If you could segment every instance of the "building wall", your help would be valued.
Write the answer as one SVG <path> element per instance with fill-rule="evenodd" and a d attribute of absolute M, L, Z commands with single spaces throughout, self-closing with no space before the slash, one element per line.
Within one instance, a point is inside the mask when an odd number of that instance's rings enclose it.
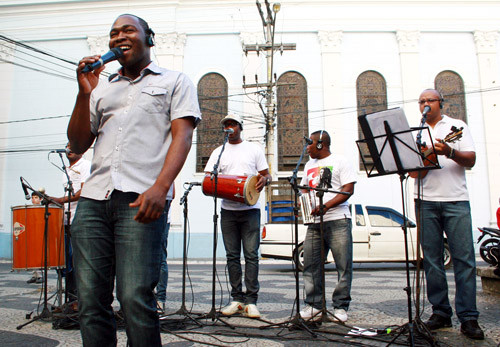
<path fill-rule="evenodd" d="M 403 107 L 411 126 L 418 126 L 421 119 L 416 101 L 422 89 L 433 87 L 435 75 L 444 70 L 456 71 L 464 80 L 468 121 L 476 144 L 477 165 L 467 172 L 474 227 L 494 224 L 500 189 L 494 178 L 499 172 L 500 159 L 498 103 L 500 99 L 500 44 L 498 38 L 500 27 L 500 4 L 496 1 L 310 1 L 293 1 L 285 0 L 277 17 L 275 42 L 296 43 L 297 49 L 276 55 L 274 65 L 277 76 L 287 71 L 297 71 L 305 77 L 308 87 L 309 131 L 326 128 L 333 137 L 332 152 L 347 155 L 358 168 L 356 93 L 356 79 L 365 70 L 375 70 L 387 80 L 388 107 Z M 266 80 L 265 56 L 242 52 L 242 44 L 264 42 L 261 21 L 254 1 L 202 0 L 153 1 L 0 1 L 0 34 L 46 50 L 76 62 L 83 56 L 107 51 L 107 34 L 113 20 L 121 13 L 134 13 L 147 20 L 156 33 L 157 45 L 153 51 L 154 59 L 164 67 L 183 70 L 196 84 L 205 73 L 218 72 L 227 79 L 229 90 L 229 111 L 244 115 L 248 120 L 244 133 L 245 138 L 264 144 L 264 131 L 255 95 L 242 88 L 244 74 L 248 83 L 254 83 L 254 74 L 258 74 L 260 83 Z M 48 148 L 62 148 L 66 141 L 65 131 L 77 92 L 76 80 L 72 79 L 74 67 L 55 68 L 71 77 L 66 79 L 33 71 L 0 61 L 0 188 L 0 257 L 11 257 L 11 207 L 25 203 L 19 181 L 21 175 L 37 188 L 43 186 L 49 194 L 62 195 L 61 174 L 49 161 L 59 164 L 59 157 L 52 155 L 47 159 Z M 212 255 L 213 203 L 196 188 L 189 195 L 190 256 L 208 258 Z M 388 206 L 401 210 L 400 179 L 395 175 L 373 178 L 358 170 L 358 181 L 352 202 Z M 182 257 L 183 213 L 178 201 L 174 202 L 169 247 L 170 257 Z M 176 184 L 178 198 L 184 193 L 183 182 L 202 181 L 203 174 L 195 172 L 195 143 Z M 12 48 L 0 41 L 0 57 L 5 60 L 12 59 Z M 408 182 L 406 199 L 412 215 L 412 182 Z M 8 154 L 7 150 L 37 148 L 41 151 Z M 20 122 L 15 121 L 56 116 L 60 118 Z M 113 71 L 118 65 L 112 62 L 105 71 Z M 22 64 L 21 55 L 14 53 L 16 63 Z M 219 242 L 218 255 L 223 255 L 223 245 Z M 277 176 L 286 177 L 290 172 L 277 172 Z"/>

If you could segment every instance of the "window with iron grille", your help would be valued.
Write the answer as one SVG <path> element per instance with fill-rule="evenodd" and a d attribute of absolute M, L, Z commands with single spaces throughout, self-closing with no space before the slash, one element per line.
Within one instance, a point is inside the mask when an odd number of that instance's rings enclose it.
<path fill-rule="evenodd" d="M 387 110 L 387 94 L 386 81 L 382 75 L 375 71 L 365 71 L 359 75 L 356 82 L 357 104 L 357 115 L 359 116 L 376 112 Z M 361 146 L 360 148 L 363 158 L 359 157 L 359 166 L 362 171 L 364 169 L 363 160 L 364 158 L 366 165 L 372 165 L 373 161 L 366 146 Z M 358 121 L 358 139 L 360 140 L 364 139 L 364 136 Z"/>
<path fill-rule="evenodd" d="M 304 77 L 300 73 L 293 71 L 289 71 L 282 74 L 278 79 L 277 96 L 277 122 L 278 144 L 278 170 L 283 171 L 292 171 L 296 166 L 302 152 L 303 146 L 303 136 L 308 136 L 308 102 L 307 83 Z M 304 156 L 300 167 L 302 170 L 308 156 Z"/>
<path fill-rule="evenodd" d="M 222 137 L 220 120 L 227 115 L 228 107 L 228 85 L 226 79 L 221 75 L 217 73 L 208 73 L 201 78 L 198 84 L 198 96 L 200 108 L 202 115 L 202 120 L 197 128 L 197 139 L 196 172 L 203 172 L 212 151 L 222 143 Z"/>
<path fill-rule="evenodd" d="M 443 71 L 438 74 L 435 79 L 435 89 L 441 93 L 444 99 L 442 113 L 452 118 L 459 119 L 467 123 L 466 107 L 465 100 L 464 84 L 461 76 L 454 72 L 449 70 L 447 71 Z"/>

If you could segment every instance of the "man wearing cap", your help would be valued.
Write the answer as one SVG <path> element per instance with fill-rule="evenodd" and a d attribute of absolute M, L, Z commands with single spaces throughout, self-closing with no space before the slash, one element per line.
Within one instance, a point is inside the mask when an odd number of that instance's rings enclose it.
<path fill-rule="evenodd" d="M 259 259 L 258 252 L 260 241 L 260 203 L 250 206 L 239 202 L 223 199 L 221 206 L 221 226 L 224 244 L 226 250 L 227 264 L 231 289 L 232 302 L 221 310 L 222 314 L 228 316 L 239 313 L 251 318 L 259 318 L 260 314 L 256 305 L 259 290 L 258 273 L 258 263 Z M 241 138 L 242 124 L 241 118 L 236 115 L 229 115 L 222 119 L 221 123 L 228 134 L 228 142 L 220 159 L 218 173 L 224 175 L 234 175 L 247 176 L 259 174 L 255 188 L 260 192 L 264 186 L 269 184 L 272 180 L 264 154 L 260 147 Z M 219 146 L 212 153 L 205 167 L 205 172 L 211 173 L 223 146 Z M 240 259 L 242 245 L 245 261 L 245 279 L 246 293 L 242 288 L 242 271 Z"/>

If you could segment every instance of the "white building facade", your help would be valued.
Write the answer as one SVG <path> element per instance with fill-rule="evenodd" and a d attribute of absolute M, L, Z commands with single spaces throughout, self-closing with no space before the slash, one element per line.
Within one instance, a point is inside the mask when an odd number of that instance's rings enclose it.
<path fill-rule="evenodd" d="M 422 89 L 433 88 L 440 73 L 448 72 L 462 81 L 464 113 L 476 144 L 477 161 L 475 167 L 467 171 L 474 227 L 495 225 L 500 193 L 500 184 L 493 179 L 500 171 L 500 111 L 500 1 L 357 1 L 301 1 L 283 0 L 276 18 L 275 43 L 296 43 L 296 49 L 275 54 L 274 71 L 278 78 L 289 72 L 299 73 L 307 85 L 307 131 L 326 129 L 332 137 L 332 152 L 346 155 L 358 169 L 358 182 L 351 202 L 392 207 L 401 211 L 402 202 L 399 175 L 369 178 L 359 164 L 357 119 L 359 100 L 358 79 L 366 72 L 374 72 L 384 82 L 386 107 L 402 107 L 411 126 L 419 126 L 420 116 L 417 100 Z M 197 86 L 207 73 L 221 75 L 227 84 L 227 112 L 241 115 L 245 123 L 243 137 L 264 145 L 265 128 L 259 103 L 262 99 L 255 89 L 243 88 L 243 75 L 247 84 L 266 81 L 267 66 L 264 54 L 244 53 L 244 45 L 265 43 L 261 19 L 253 0 L 101 1 L 32 0 L 26 1 L 0 1 L 0 89 L 0 257 L 11 258 L 12 230 L 11 207 L 25 204 L 19 178 L 23 177 L 35 188 L 43 186 L 49 195 L 62 196 L 61 172 L 50 163 L 61 164 L 57 155 L 47 155 L 50 149 L 65 147 L 67 125 L 77 93 L 74 66 L 64 63 L 51 64 L 52 57 L 35 52 L 28 57 L 19 44 L 23 43 L 75 63 L 83 56 L 106 53 L 109 27 L 119 14 L 132 13 L 145 19 L 156 33 L 153 57 L 160 66 L 185 72 Z M 212 200 L 195 187 L 189 196 L 190 257 L 209 258 L 212 253 Z M 203 140 L 196 136 L 191 152 L 176 184 L 177 198 L 174 202 L 169 243 L 169 257 L 182 257 L 183 213 L 178 201 L 184 192 L 183 182 L 203 181 L 204 173 L 197 171 L 197 153 Z M 275 179 L 290 176 L 291 170 L 280 170 L 277 155 L 272 164 Z M 413 182 L 408 180 L 406 200 L 409 214 L 413 215 Z M 119 65 L 111 62 L 105 71 L 114 71 Z M 276 153 L 283 144 L 276 140 L 274 144 Z"/>

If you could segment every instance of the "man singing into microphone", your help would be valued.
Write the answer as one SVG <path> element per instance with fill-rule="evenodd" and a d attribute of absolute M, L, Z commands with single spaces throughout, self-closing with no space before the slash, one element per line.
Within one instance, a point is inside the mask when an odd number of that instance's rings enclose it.
<path fill-rule="evenodd" d="M 91 172 L 83 188 L 72 227 L 75 267 L 79 302 L 80 326 L 84 346 L 116 346 L 116 324 L 112 307 L 114 282 L 116 277 L 116 293 L 125 318 L 127 336 L 131 346 L 162 346 L 154 290 L 159 280 L 162 235 L 167 222 L 166 200 L 171 198 L 171 186 L 184 163 L 191 146 L 193 131 L 200 119 L 200 114 L 196 90 L 190 80 L 182 73 L 160 68 L 151 61 L 150 51 L 154 43 L 153 32 L 144 20 L 134 15 L 124 14 L 116 19 L 109 33 L 109 49 L 120 47 L 124 54 L 118 59 L 121 66 L 118 72 L 106 78 L 98 79 L 103 67 L 90 72 L 81 72 L 85 67 L 96 62 L 100 56 L 84 57 L 77 67 L 78 95 L 68 128 L 68 137 L 74 153 L 84 153 L 95 141 Z"/>
<path fill-rule="evenodd" d="M 251 318 L 260 318 L 260 313 L 256 306 L 259 288 L 258 276 L 259 266 L 259 258 L 258 251 L 260 243 L 260 205 L 258 201 L 253 207 L 239 202 L 223 199 L 221 206 L 221 227 L 226 253 L 231 291 L 232 302 L 221 310 L 222 314 L 228 316 L 239 313 Z M 262 149 L 255 144 L 245 141 L 241 137 L 242 121 L 238 115 L 227 115 L 221 122 L 228 137 L 228 143 L 221 157 L 218 169 L 220 174 L 227 175 L 237 175 L 246 176 L 258 174 L 259 178 L 255 187 L 259 192 L 271 182 L 272 178 L 268 171 L 268 166 Z M 205 167 L 205 172 L 210 173 L 213 169 L 221 151 L 222 145 L 213 151 Z M 242 271 L 240 259 L 242 245 L 245 262 L 245 279 L 246 293 L 242 288 Z"/>
<path fill-rule="evenodd" d="M 475 148 L 469 128 L 465 122 L 442 114 L 443 98 L 436 89 L 426 89 L 421 94 L 418 101 L 421 113 L 428 107 L 426 122 L 431 135 L 434 147 L 441 169 L 429 170 L 425 176 L 420 172 L 422 192 L 418 196 L 418 172 L 413 172 L 409 175 L 415 179 L 415 189 L 416 201 L 415 206 L 418 219 L 420 229 L 423 254 L 423 263 L 427 284 L 427 296 L 432 306 L 433 313 L 426 324 L 430 331 L 451 326 L 452 309 L 449 301 L 446 275 L 443 258 L 444 246 L 443 231 L 446 235 L 453 263 L 456 287 L 455 304 L 456 313 L 461 324 L 461 332 L 466 336 L 473 339 L 484 339 L 484 334 L 477 321 L 479 314 L 476 305 L 476 268 L 470 206 L 466 182 L 465 167 L 474 167 L 476 158 Z M 462 137 L 453 143 L 443 141 L 453 130 L 462 128 Z M 422 131 L 422 141 L 430 145 L 427 131 Z"/>
<path fill-rule="evenodd" d="M 320 208 L 319 199 L 314 190 L 308 191 L 304 189 L 303 194 L 310 194 L 311 199 L 314 203 L 311 214 L 315 217 L 314 223 L 309 225 L 304 243 L 304 268 L 303 273 L 306 295 L 305 302 L 306 306 L 300 311 L 300 316 L 306 320 L 310 319 L 320 314 L 322 308 L 322 282 L 321 269 L 324 265 L 324 259 L 321 259 L 321 247 L 324 243 L 325 258 L 330 249 L 334 258 L 338 277 L 338 283 L 332 295 L 334 320 L 344 322 L 348 320 L 347 313 L 351 299 L 350 295 L 352 278 L 352 260 L 353 252 L 351 226 L 351 215 L 347 201 L 354 191 L 354 186 L 356 182 L 356 173 L 350 164 L 343 156 L 336 154 L 331 154 L 330 149 L 331 138 L 325 130 L 312 132 L 307 150 L 311 159 L 305 165 L 301 185 L 313 188 L 324 188 L 347 193 L 346 195 L 329 192 L 324 192 L 323 201 L 323 243 L 320 234 Z"/>

